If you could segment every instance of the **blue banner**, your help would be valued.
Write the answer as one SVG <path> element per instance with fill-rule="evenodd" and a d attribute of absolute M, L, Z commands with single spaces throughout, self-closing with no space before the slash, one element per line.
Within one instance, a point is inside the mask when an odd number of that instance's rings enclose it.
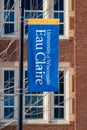
<path fill-rule="evenodd" d="M 59 73 L 58 69 L 59 57 L 59 28 L 58 21 L 57 19 L 57 24 L 54 19 L 52 23 L 52 18 L 50 23 L 50 19 L 48 19 L 48 21 L 43 22 L 45 19 L 42 22 L 42 19 L 38 21 L 34 19 L 33 20 L 31 19 L 28 24 L 28 92 L 53 92 L 58 91 L 58 81 Z M 41 21 L 40 22 L 40 23 L 37 22 Z M 47 25 L 46 23 L 47 22 Z"/>

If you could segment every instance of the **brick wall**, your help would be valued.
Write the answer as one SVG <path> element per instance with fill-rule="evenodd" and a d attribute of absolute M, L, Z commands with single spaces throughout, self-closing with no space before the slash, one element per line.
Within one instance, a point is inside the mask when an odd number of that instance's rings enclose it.
<path fill-rule="evenodd" d="M 87 0 L 82 1 L 80 0 L 76 0 L 75 4 L 76 14 L 75 12 L 76 18 L 76 43 L 77 41 L 76 48 L 76 130 L 87 130 L 87 59 L 86 61 L 87 57 Z"/>

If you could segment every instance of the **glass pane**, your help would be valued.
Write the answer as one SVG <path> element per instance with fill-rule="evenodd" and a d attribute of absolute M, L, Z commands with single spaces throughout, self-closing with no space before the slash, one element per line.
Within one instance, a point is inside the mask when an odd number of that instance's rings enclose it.
<path fill-rule="evenodd" d="M 24 1 L 25 3 L 25 10 L 30 10 L 30 0 L 26 0 Z"/>
<path fill-rule="evenodd" d="M 54 18 L 59 18 L 59 15 L 57 11 L 55 14 L 54 12 Z"/>
<path fill-rule="evenodd" d="M 8 107 L 10 108 L 6 107 L 8 108 L 4 108 L 4 118 L 9 119 L 14 117 L 14 108 Z"/>
<path fill-rule="evenodd" d="M 14 24 L 12 23 L 5 23 L 4 28 L 4 34 L 9 34 L 14 32 Z"/>
<path fill-rule="evenodd" d="M 54 0 L 54 10 L 64 10 L 64 0 Z"/>
<path fill-rule="evenodd" d="M 4 12 L 4 17 L 5 21 L 10 22 L 14 22 L 14 12 Z"/>
<path fill-rule="evenodd" d="M 43 0 L 38 0 L 38 10 L 43 10 Z"/>
<path fill-rule="evenodd" d="M 43 106 L 43 97 L 42 96 L 38 96 L 38 106 Z"/>
<path fill-rule="evenodd" d="M 64 26 L 65 25 L 61 24 L 59 26 L 59 33 L 60 35 L 64 35 Z"/>
<path fill-rule="evenodd" d="M 58 10 L 58 0 L 54 0 L 54 10 Z"/>
<path fill-rule="evenodd" d="M 64 10 L 64 0 L 59 0 L 59 10 Z"/>
<path fill-rule="evenodd" d="M 30 108 L 32 109 L 26 108 L 27 113 L 25 114 L 25 118 L 29 118 L 34 119 L 32 118 L 37 118 L 37 108 Z"/>
<path fill-rule="evenodd" d="M 31 105 L 31 97 L 29 96 L 25 96 L 25 106 L 27 106 Z"/>
<path fill-rule="evenodd" d="M 38 12 L 32 12 L 31 17 L 34 18 L 38 18 Z"/>
<path fill-rule="evenodd" d="M 64 108 L 54 108 L 54 118 L 57 119 L 64 119 Z"/>
<path fill-rule="evenodd" d="M 55 105 L 60 106 L 64 106 L 64 96 L 55 96 L 54 99 L 54 105 L 57 106 Z"/>
<path fill-rule="evenodd" d="M 14 71 L 10 71 L 6 70 L 8 71 L 4 71 L 4 89 L 5 87 L 4 93 L 6 94 L 10 94 L 14 93 Z"/>
<path fill-rule="evenodd" d="M 4 106 L 14 106 L 14 97 L 12 96 L 4 96 Z"/>
<path fill-rule="evenodd" d="M 32 104 L 33 106 L 37 106 L 38 102 L 37 100 L 37 96 L 32 96 Z"/>
<path fill-rule="evenodd" d="M 59 83 L 59 94 L 64 94 L 64 83 Z"/>
<path fill-rule="evenodd" d="M 29 12 L 25 12 L 25 19 L 31 18 L 30 17 L 30 13 Z"/>
<path fill-rule="evenodd" d="M 27 119 L 39 119 L 37 118 L 42 119 L 43 117 L 43 108 L 30 108 L 32 109 L 26 108 L 26 112 L 25 117 Z"/>
<path fill-rule="evenodd" d="M 13 4 L 14 6 L 14 0 L 4 0 L 4 9 L 7 10 L 14 9 Z"/>
<path fill-rule="evenodd" d="M 64 82 L 64 72 L 63 71 L 59 71 L 59 82 L 65 83 Z"/>
<path fill-rule="evenodd" d="M 38 111 L 38 115 L 37 115 L 39 119 L 42 119 L 43 117 L 43 108 L 38 108 L 38 109 L 37 113 Z"/>
<path fill-rule="evenodd" d="M 43 13 L 41 12 L 38 13 L 38 18 L 43 18 Z"/>
<path fill-rule="evenodd" d="M 60 22 L 64 22 L 64 13 L 59 13 Z"/>
<path fill-rule="evenodd" d="M 31 10 L 38 10 L 38 0 L 32 0 L 31 5 L 30 4 L 31 8 L 30 6 Z"/>
<path fill-rule="evenodd" d="M 14 82 L 14 71 L 10 71 L 10 78 L 11 80 L 9 81 Z"/>
<path fill-rule="evenodd" d="M 4 71 L 4 82 L 7 82 L 9 79 L 9 71 Z"/>
<path fill-rule="evenodd" d="M 4 91 L 5 94 L 13 94 L 14 92 L 14 83 L 5 83 L 4 86 L 5 90 Z"/>

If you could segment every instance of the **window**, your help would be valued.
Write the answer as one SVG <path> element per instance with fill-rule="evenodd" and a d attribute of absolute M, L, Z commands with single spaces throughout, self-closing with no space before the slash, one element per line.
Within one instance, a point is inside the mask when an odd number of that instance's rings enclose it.
<path fill-rule="evenodd" d="M 35 123 L 38 122 L 42 122 L 47 123 L 49 120 L 49 118 L 51 122 L 59 123 L 59 122 L 63 121 L 63 123 L 69 120 L 69 113 L 68 109 L 69 105 L 67 102 L 68 97 L 69 93 L 68 94 L 69 82 L 69 71 L 66 69 L 61 69 L 59 72 L 59 92 L 51 93 L 38 93 L 32 92 L 34 93 L 30 93 L 26 91 L 25 92 L 23 98 L 23 116 L 24 122 L 31 122 Z M 18 76 L 17 78 L 18 73 L 18 69 L 12 69 L 14 70 L 9 69 L 5 69 L 3 72 L 3 89 L 4 87 L 3 96 L 3 100 L 1 101 L 0 102 L 3 107 L 0 108 L 3 110 L 0 110 L 1 114 L 1 121 L 8 121 L 11 119 L 15 119 L 15 121 L 17 121 L 18 103 L 18 94 L 16 90 L 17 90 L 18 86 Z M 25 69 L 24 74 L 24 89 L 27 90 L 28 81 L 27 76 L 27 72 Z M 49 96 L 50 94 L 50 98 Z"/>
<path fill-rule="evenodd" d="M 59 73 L 59 92 L 55 92 L 54 95 L 54 113 L 53 111 L 54 115 L 54 119 L 64 119 L 64 108 L 65 110 L 64 105 L 64 73 L 65 72 L 61 71 Z"/>
<path fill-rule="evenodd" d="M 1 26 L 1 31 L 2 37 L 3 35 L 6 36 L 14 36 L 15 33 L 16 35 L 16 23 L 17 25 L 16 21 L 17 23 L 16 10 L 17 12 L 16 4 L 17 4 L 16 0 L 3 0 L 3 4 L 2 2 L 3 7 L 1 8 L 4 9 L 0 11 L 2 11 L 1 16 L 2 25 Z"/>
<path fill-rule="evenodd" d="M 4 73 L 4 117 L 5 119 L 9 119 L 14 118 L 14 71 L 12 70 L 5 70 Z"/>
<path fill-rule="evenodd" d="M 14 32 L 14 0 L 4 0 L 4 23 L 5 21 L 4 26 L 4 34 L 10 34 Z"/>
<path fill-rule="evenodd" d="M 25 0 L 25 15 L 24 13 L 25 17 L 25 22 L 26 20 L 25 25 L 25 33 L 26 35 L 28 31 L 28 27 L 27 23 L 26 23 L 28 18 L 43 18 L 43 0 Z"/>
<path fill-rule="evenodd" d="M 25 116 L 24 114 L 25 117 L 23 118 L 28 119 L 43 119 L 43 93 L 27 93 L 27 91 L 24 97 L 25 99 L 25 108 L 24 106 L 25 112 Z M 25 87 L 27 87 L 27 71 L 25 71 Z"/>
<path fill-rule="evenodd" d="M 59 31 L 60 35 L 64 35 L 64 0 L 54 0 L 54 18 L 59 18 L 60 20 L 60 33 Z"/>
<path fill-rule="evenodd" d="M 69 23 L 68 22 L 68 0 L 25 0 L 24 7 L 24 34 L 27 34 L 28 30 L 27 19 L 30 18 L 41 18 L 45 17 L 44 15 L 44 10 L 47 11 L 47 13 L 45 13 L 47 16 L 48 11 L 51 15 L 50 17 L 59 18 L 60 18 L 60 28 L 59 35 L 60 33 L 60 38 L 68 38 L 68 29 L 69 31 L 68 27 Z M 6 36 L 11 35 L 9 36 L 14 35 L 15 35 L 17 30 L 17 26 L 19 26 L 19 23 L 17 19 L 19 19 L 20 16 L 19 15 L 18 11 L 20 11 L 19 8 L 19 4 L 16 3 L 19 1 L 13 0 L 3 0 L 3 6 L 4 8 L 2 9 L 3 11 L 1 19 L 2 17 L 2 24 L 1 26 L 3 31 L 2 33 Z M 45 4 L 45 7 L 44 4 L 46 1 L 50 3 L 50 7 L 49 4 Z M 44 9 L 45 8 L 47 9 Z"/>

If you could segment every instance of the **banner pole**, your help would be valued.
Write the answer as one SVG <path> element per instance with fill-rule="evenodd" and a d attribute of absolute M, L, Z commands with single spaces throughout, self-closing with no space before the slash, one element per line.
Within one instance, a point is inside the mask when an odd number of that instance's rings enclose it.
<path fill-rule="evenodd" d="M 20 31 L 19 46 L 19 97 L 18 110 L 19 108 L 18 115 L 18 130 L 22 130 L 22 126 L 23 122 L 22 124 L 23 120 L 23 48 L 24 44 L 23 46 L 24 42 L 24 0 L 20 0 Z"/>

